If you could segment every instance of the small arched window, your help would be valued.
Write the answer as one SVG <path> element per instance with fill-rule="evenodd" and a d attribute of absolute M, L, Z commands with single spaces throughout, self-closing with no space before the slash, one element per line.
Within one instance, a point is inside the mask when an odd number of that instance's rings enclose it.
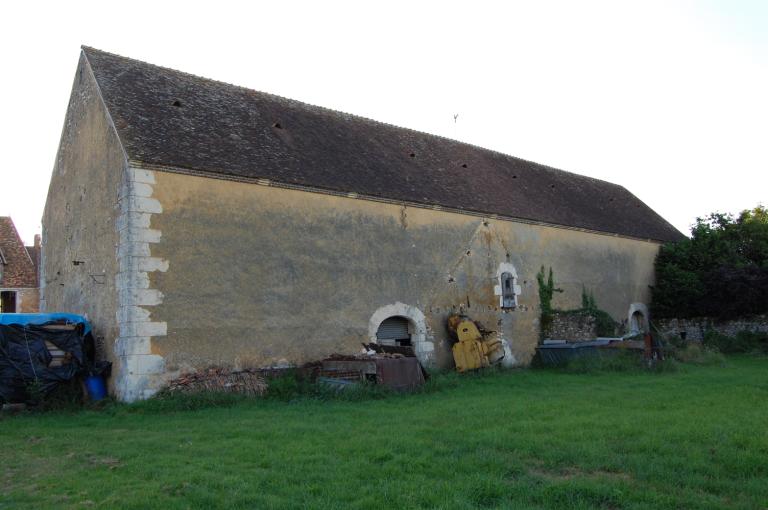
<path fill-rule="evenodd" d="M 501 276 L 502 304 L 502 308 L 507 309 L 515 308 L 516 306 L 515 284 L 513 275 L 508 272 L 503 272 Z"/>

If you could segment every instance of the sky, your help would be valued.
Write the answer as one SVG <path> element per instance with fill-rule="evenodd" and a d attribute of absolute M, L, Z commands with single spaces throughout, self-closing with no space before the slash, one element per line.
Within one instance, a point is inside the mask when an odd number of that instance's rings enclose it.
<path fill-rule="evenodd" d="M 0 215 L 12 216 L 25 242 L 31 243 L 40 223 L 80 49 L 83 44 L 140 60 L 362 116 L 463 141 L 555 167 L 623 185 L 686 234 L 696 217 L 713 212 L 736 212 L 768 202 L 768 1 L 607 1 L 451 2 L 447 1 L 317 2 L 146 1 L 118 2 L 103 1 L 5 2 L 0 7 L 0 44 L 3 70 L 0 82 Z"/>

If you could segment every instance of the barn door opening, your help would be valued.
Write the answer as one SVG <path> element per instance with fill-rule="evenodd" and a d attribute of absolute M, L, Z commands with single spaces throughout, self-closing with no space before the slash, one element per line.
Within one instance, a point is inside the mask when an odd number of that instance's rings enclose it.
<path fill-rule="evenodd" d="M 0 313 L 16 313 L 16 292 L 12 291 L 2 291 L 0 294 Z"/>
<path fill-rule="evenodd" d="M 388 318 L 381 322 L 376 333 L 377 343 L 382 345 L 401 346 L 411 346 L 412 344 L 409 321 L 403 317 L 396 316 Z"/>
<path fill-rule="evenodd" d="M 643 333 L 648 331 L 646 319 L 642 312 L 638 310 L 632 313 L 630 320 L 630 331 L 634 332 Z"/>

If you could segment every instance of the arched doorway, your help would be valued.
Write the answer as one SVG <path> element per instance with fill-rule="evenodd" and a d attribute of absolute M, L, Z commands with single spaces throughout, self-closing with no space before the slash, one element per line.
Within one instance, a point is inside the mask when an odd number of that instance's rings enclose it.
<path fill-rule="evenodd" d="M 422 364 L 429 365 L 433 364 L 435 347 L 432 337 L 427 334 L 426 318 L 421 310 L 414 306 L 398 302 L 393 304 L 383 306 L 374 312 L 369 321 L 368 330 L 369 341 L 379 343 L 380 328 L 384 323 L 384 331 L 382 331 L 382 338 L 391 340 L 395 336 L 402 336 L 399 342 L 410 342 L 416 356 Z M 406 339 L 403 327 L 407 327 L 408 334 Z M 397 327 L 394 336 L 391 332 Z"/>
<path fill-rule="evenodd" d="M 628 328 L 630 332 L 645 333 L 649 332 L 648 312 L 647 307 L 641 303 L 633 303 L 630 307 L 628 313 Z"/>
<path fill-rule="evenodd" d="M 643 315 L 640 311 L 635 311 L 632 315 L 630 319 L 630 330 L 632 331 L 643 332 L 645 329 L 644 325 L 645 323 L 645 319 Z"/>

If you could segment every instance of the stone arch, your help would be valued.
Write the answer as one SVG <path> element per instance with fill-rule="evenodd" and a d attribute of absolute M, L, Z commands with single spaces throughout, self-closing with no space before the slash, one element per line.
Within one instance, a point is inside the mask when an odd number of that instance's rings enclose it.
<path fill-rule="evenodd" d="M 377 343 L 377 332 L 382 322 L 386 319 L 392 317 L 402 317 L 408 320 L 412 346 L 417 357 L 423 365 L 429 365 L 433 363 L 434 359 L 434 343 L 427 333 L 426 319 L 422 311 L 414 306 L 399 302 L 383 306 L 376 310 L 369 320 L 368 331 L 369 342 Z"/>
<path fill-rule="evenodd" d="M 632 303 L 629 308 L 627 318 L 627 326 L 629 331 L 636 331 L 646 333 L 650 331 L 649 320 L 649 314 L 647 306 L 642 303 Z"/>

